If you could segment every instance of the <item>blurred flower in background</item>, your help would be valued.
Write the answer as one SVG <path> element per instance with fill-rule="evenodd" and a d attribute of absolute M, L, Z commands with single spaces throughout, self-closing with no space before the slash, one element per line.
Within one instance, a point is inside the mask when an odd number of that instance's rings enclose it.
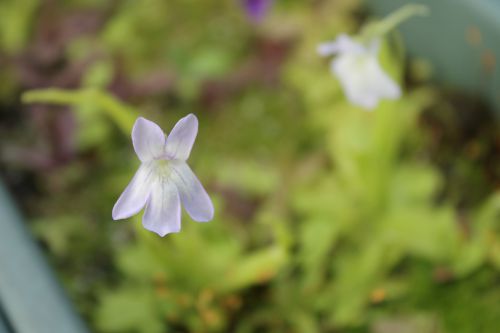
<path fill-rule="evenodd" d="M 262 20 L 265 16 L 271 7 L 274 0 L 241 0 L 244 8 L 249 18 L 254 21 L 258 22 Z"/>
<path fill-rule="evenodd" d="M 323 43 L 318 46 L 318 53 L 323 56 L 336 56 L 331 63 L 331 71 L 339 79 L 346 97 L 354 104 L 370 110 L 376 107 L 381 99 L 398 99 L 401 95 L 401 89 L 397 83 L 384 71 L 379 62 L 378 57 L 380 46 L 380 39 L 372 39 L 367 46 L 355 41 L 345 34 L 341 34 L 334 42 Z"/>

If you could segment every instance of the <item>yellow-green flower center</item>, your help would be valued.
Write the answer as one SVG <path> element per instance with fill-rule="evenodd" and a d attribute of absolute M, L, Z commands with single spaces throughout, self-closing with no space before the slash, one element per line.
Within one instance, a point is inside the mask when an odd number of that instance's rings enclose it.
<path fill-rule="evenodd" d="M 171 162 L 170 160 L 162 159 L 157 159 L 159 160 L 154 160 L 153 163 L 152 167 L 154 171 L 155 174 L 160 178 L 165 179 L 170 176 L 171 172 L 172 174 Z"/>

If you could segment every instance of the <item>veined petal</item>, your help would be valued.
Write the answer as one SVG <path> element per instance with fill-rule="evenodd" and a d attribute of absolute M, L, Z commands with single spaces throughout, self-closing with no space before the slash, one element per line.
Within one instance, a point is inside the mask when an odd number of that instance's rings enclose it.
<path fill-rule="evenodd" d="M 177 161 L 171 164 L 172 171 L 171 178 L 177 187 L 183 205 L 192 219 L 198 222 L 208 222 L 213 218 L 214 212 L 214 208 L 210 198 L 198 179 L 187 164 L 181 161 Z"/>
<path fill-rule="evenodd" d="M 142 164 L 115 204 L 112 211 L 112 216 L 114 220 L 124 219 L 136 214 L 143 208 L 150 195 L 153 176 L 151 167 L 147 164 Z"/>
<path fill-rule="evenodd" d="M 195 115 L 190 114 L 185 117 L 179 120 L 170 133 L 167 138 L 166 143 L 166 154 L 169 159 L 176 159 L 184 161 L 188 159 L 198 131 L 198 121 Z"/>
<path fill-rule="evenodd" d="M 179 232 L 181 227 L 181 214 L 179 194 L 175 185 L 169 179 L 163 179 L 154 183 L 150 198 L 147 204 L 143 218 L 143 225 L 145 229 L 152 231 L 163 237 L 167 234 Z"/>
<path fill-rule="evenodd" d="M 143 163 L 163 156 L 164 154 L 166 136 L 165 135 L 159 126 L 155 123 L 139 116 L 134 125 L 132 131 L 132 138 L 134 149 L 139 158 Z"/>

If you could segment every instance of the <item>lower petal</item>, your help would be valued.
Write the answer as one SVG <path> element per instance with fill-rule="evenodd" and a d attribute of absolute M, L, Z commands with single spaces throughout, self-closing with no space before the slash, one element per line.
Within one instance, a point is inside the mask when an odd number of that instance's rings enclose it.
<path fill-rule="evenodd" d="M 388 73 L 386 73 L 377 60 L 373 59 L 369 64 L 367 71 L 367 77 L 371 79 L 371 84 L 369 84 L 375 88 L 377 94 L 382 98 L 393 99 L 397 99 L 401 97 L 401 89 L 394 79 L 391 78 Z"/>
<path fill-rule="evenodd" d="M 332 62 L 332 71 L 339 79 L 345 94 L 351 103 L 361 106 L 367 109 L 372 109 L 376 107 L 380 99 L 386 98 L 389 99 L 396 99 L 400 97 L 401 93 L 401 89 L 397 84 L 382 68 L 375 57 L 367 55 L 363 56 L 352 56 L 344 55 L 339 57 Z"/>
<path fill-rule="evenodd" d="M 179 191 L 180 198 L 186 210 L 193 220 L 200 222 L 208 222 L 213 218 L 214 212 L 213 205 L 210 198 L 198 179 L 186 163 L 178 161 L 172 164 L 172 178 Z"/>
<path fill-rule="evenodd" d="M 147 201 L 151 190 L 152 175 L 152 171 L 148 164 L 142 164 L 129 184 L 119 198 L 113 208 L 112 215 L 114 220 L 124 219 L 136 214 L 143 208 Z"/>
<path fill-rule="evenodd" d="M 154 232 L 163 237 L 164 236 L 169 233 L 179 232 L 181 227 L 181 214 L 179 194 L 175 185 L 170 180 L 163 180 L 155 183 L 152 190 L 151 195 L 146 207 L 145 213 L 143 217 L 143 225 L 146 229 Z"/>

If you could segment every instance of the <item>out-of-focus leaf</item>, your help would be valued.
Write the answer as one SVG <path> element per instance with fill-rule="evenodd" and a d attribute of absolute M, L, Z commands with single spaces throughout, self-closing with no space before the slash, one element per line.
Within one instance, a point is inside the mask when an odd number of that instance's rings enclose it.
<path fill-rule="evenodd" d="M 304 222 L 297 241 L 299 241 L 300 251 L 297 258 L 301 264 L 304 270 L 304 282 L 305 288 L 317 288 L 319 284 L 325 276 L 324 268 L 334 257 L 333 249 L 340 234 L 339 230 L 342 226 L 334 219 L 323 218 L 325 219 L 309 220 Z"/>
<path fill-rule="evenodd" d="M 119 291 L 104 294 L 101 299 L 101 304 L 96 319 L 97 326 L 104 332 L 116 332 L 135 331 L 149 333 L 157 333 L 164 332 L 164 327 L 156 306 L 152 296 L 148 290 L 137 288 L 124 288 Z"/>
<path fill-rule="evenodd" d="M 25 44 L 29 35 L 32 26 L 34 14 L 39 5 L 39 2 L 35 0 L 5 0 L 0 3 L 0 44 L 4 50 L 10 53 L 19 51 Z"/>
<path fill-rule="evenodd" d="M 119 128 L 128 136 L 132 128 L 134 122 L 137 116 L 137 112 L 131 108 L 110 95 L 99 90 L 92 89 L 72 90 L 66 90 L 51 88 L 28 91 L 24 93 L 22 98 L 24 103 L 46 103 L 50 104 L 79 106 L 88 105 L 94 105 L 104 112 L 110 119 L 114 121 Z"/>
<path fill-rule="evenodd" d="M 428 205 L 432 205 L 433 198 L 436 194 L 440 181 L 438 174 L 428 166 L 420 165 L 416 163 L 404 166 L 395 172 L 392 182 L 392 190 L 390 202 L 395 208 L 402 207 Z"/>
<path fill-rule="evenodd" d="M 138 281 L 151 281 L 157 273 L 161 273 L 164 268 L 156 256 L 152 256 L 146 245 L 141 243 L 141 245 L 134 245 L 122 250 L 120 255 L 118 258 L 118 263 L 119 267 L 128 279 L 134 279 Z"/>
<path fill-rule="evenodd" d="M 216 171 L 217 180 L 223 185 L 234 187 L 255 195 L 265 195 L 270 193 L 278 186 L 279 176 L 275 167 L 254 161 L 247 160 L 242 163 L 236 160 L 225 160 L 219 161 L 220 165 Z"/>
<path fill-rule="evenodd" d="M 376 319 L 371 326 L 372 326 L 372 333 L 436 333 L 443 332 L 439 321 L 431 314 L 420 313 L 422 314 L 415 314 L 408 316 L 389 316 Z"/>
<path fill-rule="evenodd" d="M 457 246 L 457 240 L 458 236 L 453 212 L 449 209 L 444 208 L 431 210 L 427 209 L 413 209 L 396 210 L 384 219 L 383 224 L 383 230 L 380 236 L 388 242 L 394 245 L 402 252 L 436 261 L 449 260 Z"/>
<path fill-rule="evenodd" d="M 271 247 L 268 249 L 260 250 L 234 263 L 225 274 L 222 278 L 221 282 L 221 286 L 224 290 L 229 291 L 245 288 L 257 284 L 264 283 L 274 277 L 287 262 L 288 258 L 287 254 L 280 247 Z"/>

